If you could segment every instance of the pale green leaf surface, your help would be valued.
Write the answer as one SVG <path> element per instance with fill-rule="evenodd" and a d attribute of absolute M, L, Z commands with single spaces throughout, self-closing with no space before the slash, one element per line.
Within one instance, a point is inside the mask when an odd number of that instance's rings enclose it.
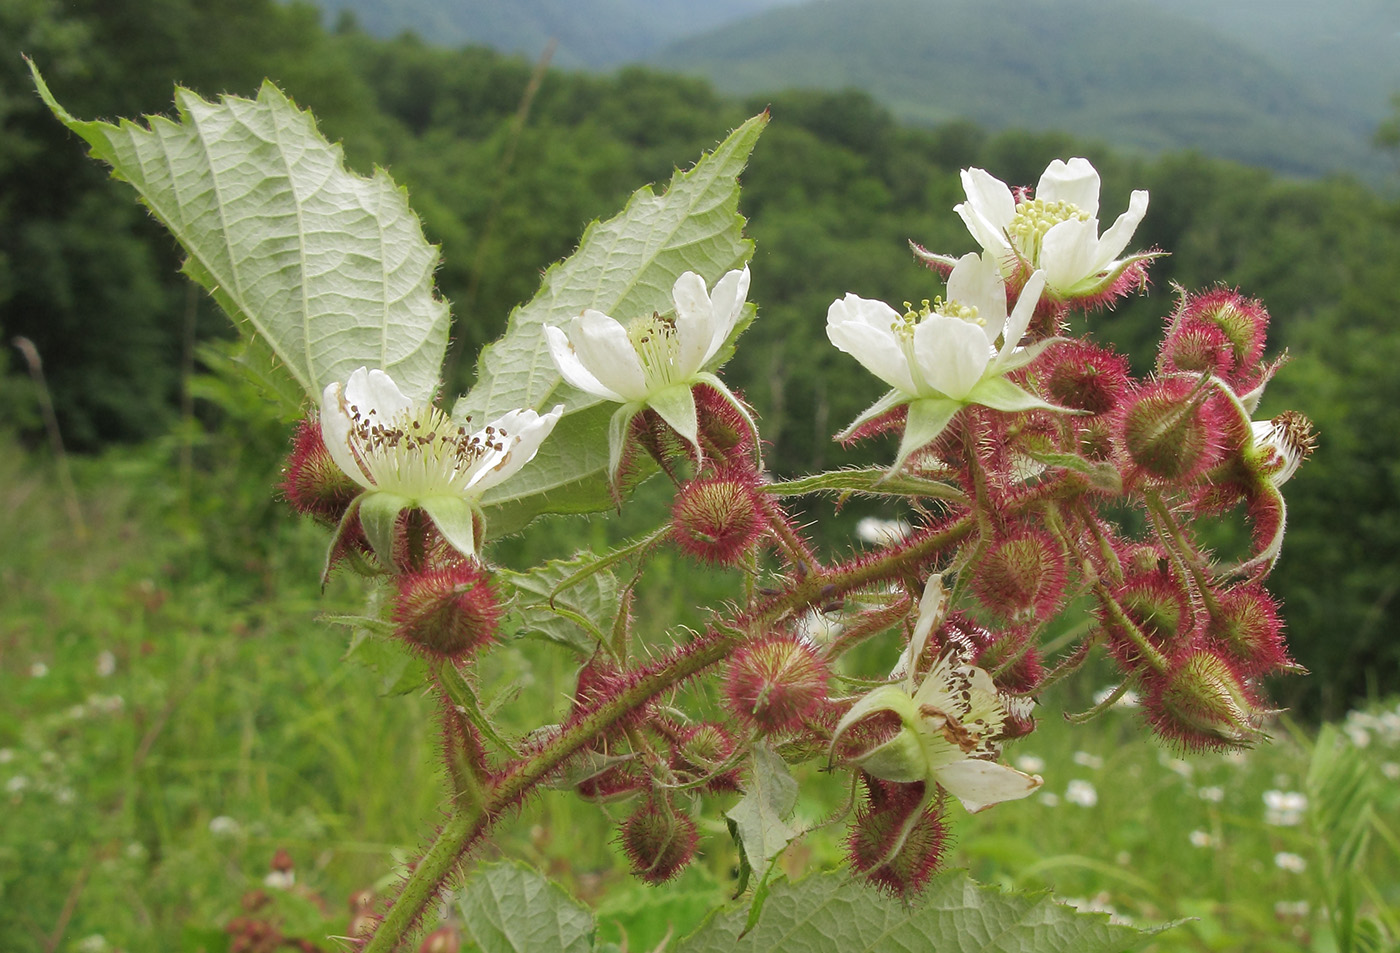
<path fill-rule="evenodd" d="M 618 583 L 613 573 L 605 569 L 592 573 L 557 594 L 551 603 L 551 595 L 562 582 L 598 560 L 589 552 L 569 561 L 553 560 L 524 573 L 498 569 L 497 580 L 512 589 L 514 594 L 512 621 L 526 634 L 534 634 L 571 647 L 582 654 L 591 654 L 597 646 L 597 638 L 588 629 L 559 610 L 586 618 L 599 632 L 610 632 L 620 608 L 620 593 Z"/>
<path fill-rule="evenodd" d="M 483 953 L 589 953 L 594 947 L 595 922 L 589 909 L 532 868 L 512 863 L 483 865 L 468 883 L 458 904 L 466 933 Z"/>
<path fill-rule="evenodd" d="M 752 769 L 745 781 L 745 794 L 725 815 L 734 823 L 750 867 L 761 879 L 765 876 L 770 862 L 801 831 L 786 821 L 796 804 L 798 785 L 782 758 L 766 746 L 759 744 L 752 749 Z"/>
<path fill-rule="evenodd" d="M 345 380 L 360 365 L 386 370 L 410 399 L 427 400 L 436 389 L 447 338 L 448 306 L 434 294 L 433 275 L 438 259 L 436 248 L 428 244 L 404 194 L 381 169 L 368 179 L 346 170 L 341 148 L 324 140 L 312 118 L 266 82 L 255 100 L 229 96 L 210 103 L 184 88 L 175 90 L 179 121 L 150 116 L 147 125 L 78 120 L 59 105 L 31 64 L 38 91 L 57 118 L 89 144 L 93 156 L 112 165 L 115 177 L 127 182 L 187 251 L 186 272 L 206 288 L 243 331 L 264 341 L 279 370 L 315 401 L 328 383 Z M 274 372 L 253 364 L 260 378 Z"/>
<path fill-rule="evenodd" d="M 1110 923 L 1106 914 L 1085 914 L 1054 902 L 1044 895 L 1013 894 L 976 884 L 962 871 L 939 874 L 913 904 L 890 897 L 844 873 L 816 875 L 795 883 L 776 883 L 751 931 L 743 934 L 748 910 L 741 908 L 718 914 L 680 944 L 677 953 L 908 953 L 913 950 L 943 950 L 969 953 L 1116 953 L 1143 945 L 1153 934 Z"/>
<path fill-rule="evenodd" d="M 671 287 L 682 273 L 694 270 L 710 285 L 751 256 L 752 243 L 743 237 L 743 219 L 738 213 L 738 177 L 767 120 L 766 114 L 748 120 L 687 172 L 677 173 L 661 196 L 646 187 L 635 193 L 622 213 L 606 222 L 590 224 L 573 256 L 549 268 L 537 296 L 511 314 L 507 333 L 479 355 L 477 385 L 455 405 L 454 416 L 485 422 L 516 408 L 548 409 L 563 402 L 566 414 L 529 466 L 485 495 L 490 534 L 510 531 L 540 512 L 579 512 L 604 509 L 613 504 L 608 487 L 608 420 L 615 406 L 564 384 L 549 354 L 543 331 L 545 324 L 559 325 L 591 307 L 626 322 L 638 315 L 672 311 Z"/>

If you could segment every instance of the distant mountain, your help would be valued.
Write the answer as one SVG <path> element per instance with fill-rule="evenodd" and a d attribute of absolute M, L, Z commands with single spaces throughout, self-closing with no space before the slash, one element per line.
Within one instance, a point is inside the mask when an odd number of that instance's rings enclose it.
<path fill-rule="evenodd" d="M 795 87 L 865 89 L 904 120 L 930 124 L 964 118 L 992 128 L 1058 129 L 1148 151 L 1190 148 L 1294 174 L 1313 175 L 1344 168 L 1364 173 L 1380 167 L 1368 144 L 1374 120 L 1313 81 L 1203 24 L 1208 2 L 1231 7 L 1227 0 L 1179 0 L 1195 6 L 1201 20 L 1175 15 L 1175 4 L 1128 0 L 828 0 L 770 11 L 675 43 L 650 59 L 660 67 L 707 76 L 723 91 L 749 94 Z"/>
<path fill-rule="evenodd" d="M 552 38 L 558 45 L 552 61 L 559 66 L 599 68 L 648 57 L 669 42 L 799 0 L 320 0 L 333 22 L 343 10 L 352 13 L 362 28 L 372 34 L 385 37 L 411 30 L 430 43 L 447 46 L 481 45 L 537 57 Z"/>

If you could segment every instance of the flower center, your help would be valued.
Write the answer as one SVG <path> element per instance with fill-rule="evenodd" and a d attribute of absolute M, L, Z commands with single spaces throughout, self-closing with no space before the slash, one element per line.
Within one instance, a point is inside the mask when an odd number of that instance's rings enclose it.
<path fill-rule="evenodd" d="M 651 316 L 637 318 L 630 323 L 627 331 L 629 340 L 633 346 L 642 365 L 648 390 L 654 390 L 673 383 L 678 371 L 679 344 L 674 316 L 663 317 L 655 311 Z"/>
<path fill-rule="evenodd" d="M 1072 220 L 1089 221 L 1091 216 L 1072 203 L 1061 201 L 1047 201 L 1038 198 L 1023 200 L 1015 205 L 1015 213 L 1007 229 L 1008 237 L 1024 259 L 1034 266 L 1039 263 L 1042 242 L 1045 235 L 1052 227 L 1062 222 Z"/>
<path fill-rule="evenodd" d="M 366 474 L 378 489 L 416 499 L 424 496 L 461 493 L 486 458 L 494 458 L 505 451 L 504 439 L 508 436 L 504 430 L 489 426 L 479 434 L 469 434 L 465 426 L 457 425 L 441 410 L 431 405 L 411 408 L 388 420 L 379 420 L 375 409 L 363 413 L 353 404 L 348 409 L 353 425 L 350 441 Z"/>

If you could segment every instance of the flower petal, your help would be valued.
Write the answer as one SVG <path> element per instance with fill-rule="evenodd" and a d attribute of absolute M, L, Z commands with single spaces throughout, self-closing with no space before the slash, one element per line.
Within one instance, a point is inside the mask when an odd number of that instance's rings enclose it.
<path fill-rule="evenodd" d="M 489 457 L 484 457 L 477 472 L 468 480 L 467 487 L 479 493 L 502 482 L 517 472 L 532 460 L 543 442 L 562 416 L 563 408 L 561 403 L 542 416 L 532 409 L 510 411 L 490 424 L 504 448 L 500 451 L 491 451 Z"/>
<path fill-rule="evenodd" d="M 639 358 L 625 328 L 615 319 L 599 311 L 588 309 L 571 321 L 567 330 L 568 336 L 581 363 L 601 384 L 626 400 L 642 400 L 646 394 L 646 378 Z"/>
<path fill-rule="evenodd" d="M 342 471 L 366 489 L 374 489 L 374 484 L 369 479 L 352 448 L 351 440 L 354 424 L 343 396 L 343 385 L 337 381 L 328 385 L 323 392 L 320 415 L 322 438 L 332 458 Z"/>
<path fill-rule="evenodd" d="M 1004 243 L 1003 232 L 1015 216 L 1015 200 L 1009 187 L 1003 182 L 982 169 L 976 167 L 961 170 L 960 178 L 972 212 L 981 217 Z"/>
<path fill-rule="evenodd" d="M 1149 196 L 1146 190 L 1135 190 L 1131 195 L 1128 208 L 1103 235 L 1099 240 L 1091 273 L 1097 273 L 1105 268 L 1124 250 L 1147 211 Z"/>
<path fill-rule="evenodd" d="M 362 367 L 351 374 L 346 383 L 344 394 L 347 405 L 358 409 L 362 416 L 366 417 L 373 411 L 378 421 L 385 424 L 412 409 L 413 403 L 399 388 L 387 373 L 379 369 L 368 370 Z"/>
<path fill-rule="evenodd" d="M 1000 369 L 1016 350 L 1025 334 L 1045 286 L 1046 280 L 1044 271 L 1036 270 L 1023 287 L 1010 316 L 1005 322 L 1003 333 L 1003 343 L 994 365 Z"/>
<path fill-rule="evenodd" d="M 884 302 L 863 298 L 848 292 L 844 298 L 835 301 L 829 306 L 827 320 L 827 336 L 834 346 L 857 359 L 865 368 L 895 389 L 906 394 L 917 394 L 918 390 L 911 375 L 906 356 L 896 339 L 893 326 L 903 318 Z"/>
<path fill-rule="evenodd" d="M 625 401 L 620 395 L 600 382 L 593 373 L 584 366 L 565 332 L 561 329 L 553 326 L 545 326 L 546 341 L 556 368 L 566 382 L 581 391 L 612 401 Z"/>
<path fill-rule="evenodd" d="M 927 386 L 953 400 L 962 400 L 979 381 L 991 358 L 991 351 L 982 328 L 965 320 L 934 313 L 924 319 L 914 331 L 913 349 L 919 375 Z"/>
<path fill-rule="evenodd" d="M 751 279 L 747 264 L 742 270 L 730 270 L 716 283 L 711 296 L 711 305 L 714 325 L 712 339 L 702 361 L 702 366 L 710 361 L 728 339 L 743 312 Z"/>
<path fill-rule="evenodd" d="M 993 345 L 1002 332 L 1006 317 L 1006 290 L 995 255 L 989 251 L 982 254 L 970 253 L 962 257 L 949 275 L 946 292 L 949 301 L 977 307 L 988 346 Z"/>
<path fill-rule="evenodd" d="M 675 306 L 677 343 L 679 351 L 674 380 L 683 380 L 700 369 L 706 359 L 717 331 L 714 306 L 703 279 L 697 273 L 688 271 L 678 277 L 673 286 L 672 297 Z"/>
<path fill-rule="evenodd" d="M 1040 776 L 1026 774 L 1008 766 L 982 760 L 964 759 L 936 768 L 933 773 L 938 783 L 961 802 L 968 811 L 974 813 L 1001 802 L 1023 798 L 1037 790 L 1044 781 Z"/>
<path fill-rule="evenodd" d="M 1071 219 L 1058 223 L 1049 229 L 1042 240 L 1040 262 L 1045 271 L 1047 286 L 1063 294 L 1094 273 L 1094 262 L 1098 245 L 1098 222 L 1094 219 L 1087 220 Z"/>
<path fill-rule="evenodd" d="M 1097 216 L 1101 185 L 1100 176 L 1089 161 L 1081 157 L 1073 157 L 1068 162 L 1058 159 L 1053 160 L 1042 175 L 1034 194 L 1035 198 L 1049 202 L 1060 201 L 1070 203 L 1093 218 Z"/>

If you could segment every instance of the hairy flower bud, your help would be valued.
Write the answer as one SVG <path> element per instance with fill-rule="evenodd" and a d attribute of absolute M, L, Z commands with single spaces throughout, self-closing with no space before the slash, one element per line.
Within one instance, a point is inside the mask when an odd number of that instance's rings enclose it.
<path fill-rule="evenodd" d="M 1221 457 L 1221 434 L 1226 431 L 1226 419 L 1213 396 L 1203 390 L 1198 378 L 1173 377 L 1152 382 L 1141 389 L 1127 404 L 1122 413 L 1119 429 L 1123 443 L 1136 470 L 1149 478 L 1165 482 L 1184 483 L 1193 481 Z"/>
<path fill-rule="evenodd" d="M 502 611 L 485 570 L 474 562 L 463 561 L 442 569 L 434 569 L 400 575 L 394 610 L 397 634 L 416 649 L 432 658 L 460 659 L 485 644 L 494 636 Z"/>
<path fill-rule="evenodd" d="M 791 634 L 780 634 L 744 646 L 732 657 L 725 677 L 724 690 L 730 708 L 741 721 L 766 732 L 778 732 L 796 729 L 820 706 L 827 696 L 827 667 L 809 643 Z"/>
<path fill-rule="evenodd" d="M 694 857 L 698 838 L 696 825 L 689 815 L 674 808 L 663 796 L 653 796 L 648 798 L 627 818 L 619 832 L 620 842 L 635 875 L 652 884 L 663 883 L 678 874 Z"/>
<path fill-rule="evenodd" d="M 718 724 L 706 722 L 691 727 L 683 732 L 677 740 L 673 761 L 673 768 L 699 776 L 710 776 L 705 788 L 711 791 L 724 791 L 735 790 L 738 785 L 738 768 L 732 768 L 719 774 L 714 774 L 735 752 L 735 742 L 726 730 Z"/>
<path fill-rule="evenodd" d="M 319 423 L 313 420 L 301 420 L 297 427 L 280 488 L 284 497 L 296 510 L 331 525 L 338 524 L 351 501 L 361 492 L 360 486 L 343 471 L 326 448 Z"/>
<path fill-rule="evenodd" d="M 1184 296 L 1170 319 L 1158 360 L 1158 373 L 1182 372 L 1196 374 L 1208 371 L 1222 378 L 1238 391 L 1251 390 L 1262 378 L 1261 362 L 1270 315 L 1259 301 L 1246 298 L 1231 289 L 1218 288 L 1203 293 Z"/>
<path fill-rule="evenodd" d="M 1166 650 L 1190 632 L 1192 619 L 1189 603 L 1181 584 L 1173 579 L 1165 570 L 1154 570 L 1130 574 L 1123 584 L 1112 591 L 1125 619 L 1119 619 L 1115 612 L 1105 611 L 1101 614 L 1109 640 L 1109 649 L 1121 665 L 1130 672 L 1137 671 L 1142 663 L 1142 650 L 1132 632 L 1133 628 L 1155 649 Z M 1151 550 L 1138 550 L 1146 558 Z"/>
<path fill-rule="evenodd" d="M 972 580 L 973 589 L 982 603 L 990 612 L 1007 621 L 1045 620 L 1055 611 L 1063 594 L 1067 573 L 1064 552 L 1049 533 L 1030 526 L 1015 526 L 1007 535 L 993 542 L 978 565 Z"/>
<path fill-rule="evenodd" d="M 1243 674 L 1250 677 L 1267 674 L 1293 665 L 1287 654 L 1283 636 L 1283 625 L 1276 602 L 1261 585 L 1250 584 L 1217 594 L 1217 611 L 1212 621 L 1210 636 L 1238 667 Z"/>
<path fill-rule="evenodd" d="M 924 799 L 925 783 L 898 784 L 877 779 L 863 772 L 861 776 L 869 793 L 867 801 L 855 816 L 848 841 L 848 851 L 852 867 L 864 873 L 874 885 L 894 895 L 909 898 L 918 894 L 939 865 L 946 845 L 946 830 L 939 811 Z"/>
<path fill-rule="evenodd" d="M 1254 692 L 1235 667 L 1219 656 L 1204 650 L 1195 650 L 1178 659 L 1168 672 L 1151 680 L 1151 690 L 1144 706 L 1149 720 L 1159 734 L 1190 749 L 1245 748 L 1264 737 L 1260 725 L 1266 713 Z"/>
<path fill-rule="evenodd" d="M 672 513 L 673 537 L 683 550 L 695 558 L 713 565 L 732 566 L 741 560 L 766 529 L 767 520 L 751 475 L 722 471 L 719 475 L 697 478 L 684 485 L 677 494 Z"/>
<path fill-rule="evenodd" d="M 1056 405 L 1096 415 L 1103 414 L 1113 409 L 1127 389 L 1129 378 L 1129 364 L 1126 357 L 1086 341 L 1071 340 L 1049 348 L 1039 359 L 1036 369 L 1043 381 L 1049 400 Z"/>

